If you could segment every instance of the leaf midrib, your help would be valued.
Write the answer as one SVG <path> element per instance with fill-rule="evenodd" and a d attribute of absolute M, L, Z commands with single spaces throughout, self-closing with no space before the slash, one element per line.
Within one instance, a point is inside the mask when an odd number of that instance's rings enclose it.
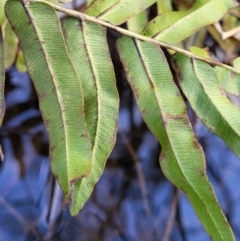
<path fill-rule="evenodd" d="M 100 114 L 101 114 L 99 110 L 100 110 L 100 89 L 97 79 L 98 79 L 97 77 L 96 70 L 95 72 L 93 61 L 91 57 L 90 51 L 88 45 L 88 43 L 86 39 L 86 33 L 84 27 L 85 29 L 84 23 L 85 25 L 85 21 L 83 21 L 81 22 L 83 37 L 84 41 L 87 55 L 89 60 L 90 65 L 94 79 L 94 83 L 96 87 L 97 97 L 97 118 L 96 123 L 97 121 L 96 127 L 95 138 L 93 139 L 92 148 L 93 155 L 92 157 L 93 161 L 95 158 L 93 150 L 95 145 L 96 137 L 98 135 L 99 125 L 99 118 Z"/>

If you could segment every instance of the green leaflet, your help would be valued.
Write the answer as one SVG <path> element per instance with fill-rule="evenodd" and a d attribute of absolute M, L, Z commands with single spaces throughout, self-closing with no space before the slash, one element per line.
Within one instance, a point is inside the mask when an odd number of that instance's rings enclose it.
<path fill-rule="evenodd" d="M 172 11 L 172 1 L 170 0 L 163 0 L 165 1 L 161 0 L 158 0 L 157 3 L 158 14 L 166 12 Z"/>
<path fill-rule="evenodd" d="M 64 192 L 66 202 L 70 199 L 71 186 L 77 180 L 89 174 L 91 166 L 91 147 L 86 126 L 84 114 L 84 105 L 81 87 L 78 80 L 78 76 L 72 63 L 66 47 L 61 29 L 60 22 L 56 13 L 51 7 L 44 3 L 34 2 L 25 5 L 17 0 L 9 0 L 5 6 L 6 14 L 11 25 L 18 37 L 23 51 L 25 62 L 37 92 L 39 99 L 41 112 L 49 134 L 51 163 L 52 170 Z"/>
<path fill-rule="evenodd" d="M 4 11 L 4 6 L 7 0 L 1 0 L 0 3 L 0 25 L 2 25 L 6 18 Z"/>
<path fill-rule="evenodd" d="M 91 2 L 95 1 L 93 0 L 86 0 L 87 6 L 91 4 Z"/>
<path fill-rule="evenodd" d="M 224 140 L 227 145 L 240 157 L 240 148 L 239 150 L 240 142 L 240 109 L 232 104 L 227 98 L 225 93 L 221 86 L 213 69 L 207 64 L 200 61 L 194 61 L 194 65 L 192 65 L 191 60 L 187 57 L 181 54 L 175 54 L 173 57 L 173 65 L 176 71 L 180 86 L 195 112 L 208 128 Z"/>
<path fill-rule="evenodd" d="M 100 19 L 112 23 L 110 24 L 119 25 L 125 22 L 130 18 L 136 15 L 144 10 L 150 6 L 158 0 L 147 0 L 149 1 L 143 0 L 134 1 L 132 0 L 110 0 L 106 1 L 98 0 L 94 0 L 88 7 L 85 11 L 85 14 L 92 16 L 98 17 Z"/>
<path fill-rule="evenodd" d="M 6 20 L 5 19 L 3 26 L 2 26 L 4 38 L 4 57 L 5 55 L 4 61 L 5 69 L 7 69 L 11 67 L 14 63 L 15 59 L 16 61 L 16 68 L 17 67 L 19 71 L 26 72 L 26 67 L 24 63 L 22 51 L 18 51 L 18 47 L 19 43 L 18 39 L 16 35 L 12 29 L 10 23 Z M 16 60 L 16 56 L 17 56 L 17 60 Z"/>
<path fill-rule="evenodd" d="M 117 43 L 117 47 L 126 72 L 127 77 L 132 89 L 141 113 L 148 126 L 160 142 L 162 147 L 162 152 L 160 158 L 160 164 L 165 175 L 171 182 L 185 192 L 203 225 L 214 241 L 233 241 L 234 237 L 225 217 L 222 212 L 206 175 L 205 159 L 202 149 L 194 136 L 191 125 L 188 119 L 186 107 L 179 91 L 173 81 L 170 69 L 166 60 L 160 48 L 155 45 L 126 37 L 122 37 Z"/>
<path fill-rule="evenodd" d="M 184 17 L 188 15 L 188 12 L 186 11 L 180 11 L 178 12 L 165 12 L 159 15 L 148 23 L 141 33 L 141 34 L 149 37 L 153 37 L 157 35 L 159 33 L 171 27 L 180 20 L 184 18 Z M 180 42 L 179 40 L 178 42 Z"/>
<path fill-rule="evenodd" d="M 187 11 L 171 12 L 167 12 L 162 14 L 158 16 L 150 22 L 143 31 L 142 34 L 151 37 L 153 37 L 158 40 L 170 44 L 174 44 L 179 42 L 196 32 L 202 27 L 209 25 L 217 21 L 222 18 L 225 13 L 231 8 L 235 7 L 237 2 L 226 0 L 221 1 L 217 0 L 196 0 L 192 8 Z"/>
<path fill-rule="evenodd" d="M 132 32 L 137 33 L 141 32 L 147 23 L 148 21 L 147 13 L 148 12 L 144 11 L 135 16 L 131 18 L 127 21 L 127 29 Z"/>
<path fill-rule="evenodd" d="M 222 67 L 216 66 L 214 69 L 215 72 L 219 80 L 219 81 L 224 89 L 226 91 L 231 94 L 239 96 L 240 94 L 240 74 L 235 73 L 227 69 Z"/>
<path fill-rule="evenodd" d="M 87 126 L 91 140 L 93 153 L 92 162 L 92 166 L 90 175 L 77 182 L 74 186 L 72 197 L 71 214 L 76 215 L 82 207 L 89 197 L 96 183 L 103 172 L 107 158 L 111 152 L 115 143 L 116 135 L 119 102 L 118 93 L 116 87 L 114 71 L 108 48 L 106 36 L 106 29 L 99 25 L 87 22 L 80 22 L 78 19 L 69 17 L 63 20 L 63 30 L 70 54 L 80 79 L 82 85 L 84 96 L 85 110 Z"/>
<path fill-rule="evenodd" d="M 5 61 L 5 68 L 7 68 L 11 67 L 15 60 L 18 48 L 18 40 L 16 35 L 13 31 L 8 21 L 6 21 L 4 25 L 4 44 L 5 58 L 4 63 Z"/>
<path fill-rule="evenodd" d="M 4 58 L 4 47 L 2 31 L 1 26 L 0 25 L 0 125 L 1 127 L 5 111 L 5 104 L 4 95 L 5 77 Z M 0 161 L 3 161 L 3 156 L 1 146 L 0 147 Z"/>
<path fill-rule="evenodd" d="M 209 53 L 208 49 L 204 48 L 205 49 L 194 46 L 191 46 L 193 47 L 190 47 L 190 51 L 196 55 L 207 59 L 211 59 L 211 57 Z"/>
<path fill-rule="evenodd" d="M 239 57 L 235 59 L 234 59 L 233 63 L 233 67 L 238 70 L 240 70 L 240 57 Z"/>

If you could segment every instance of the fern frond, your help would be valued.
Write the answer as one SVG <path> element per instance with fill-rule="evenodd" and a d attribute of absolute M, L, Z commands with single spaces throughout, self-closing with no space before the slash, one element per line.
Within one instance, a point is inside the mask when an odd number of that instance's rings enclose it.
<path fill-rule="evenodd" d="M 226 97 L 221 88 L 228 90 L 237 87 L 240 71 L 236 62 L 234 67 L 228 66 L 213 60 L 199 50 L 190 52 L 168 44 L 178 42 L 204 26 L 218 20 L 230 8 L 234 6 L 234 1 L 198 0 L 190 11 L 176 16 L 160 30 L 152 30 L 149 23 L 147 36 L 143 36 L 117 26 L 148 7 L 156 1 L 152 0 L 148 1 L 116 0 L 103 1 L 97 0 L 92 2 L 84 14 L 73 11 L 43 0 L 33 0 L 26 4 L 18 0 L 9 0 L 6 5 L 7 18 L 19 38 L 28 70 L 32 78 L 39 97 L 41 111 L 49 133 L 52 168 L 65 194 L 66 201 L 70 201 L 72 215 L 77 214 L 89 197 L 104 168 L 107 159 L 115 143 L 119 102 L 113 67 L 107 43 L 106 34 L 107 27 L 125 35 L 118 40 L 117 46 L 127 77 L 144 120 L 150 129 L 162 145 L 160 164 L 165 176 L 175 185 L 185 192 L 205 228 L 215 241 L 233 241 L 234 237 L 206 175 L 205 158 L 201 147 L 195 137 L 189 120 L 185 104 L 178 88 L 174 82 L 170 67 L 161 49 L 161 46 L 178 52 L 173 56 L 173 63 L 182 89 L 195 111 L 211 130 L 217 134 L 240 156 L 239 147 L 240 141 L 239 110 Z M 70 16 L 64 19 L 61 25 L 55 10 L 63 12 Z M 236 83 L 235 87 L 225 85 L 225 79 L 230 76 Z M 213 6 L 219 6 L 213 14 L 209 12 Z M 209 64 L 220 67 L 214 70 Z M 218 80 L 223 77 L 223 84 Z M 156 36 L 155 40 L 148 36 Z M 236 78 L 232 77 L 234 72 Z"/>

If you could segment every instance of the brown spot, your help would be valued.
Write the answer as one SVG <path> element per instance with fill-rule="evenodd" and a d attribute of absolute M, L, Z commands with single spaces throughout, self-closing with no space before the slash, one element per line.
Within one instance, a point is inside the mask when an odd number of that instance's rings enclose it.
<path fill-rule="evenodd" d="M 46 97 L 47 95 L 47 93 L 42 93 L 44 94 L 38 94 L 38 96 L 40 101 Z"/>
<path fill-rule="evenodd" d="M 160 155 L 159 162 L 161 162 L 165 159 L 167 159 L 167 155 L 164 153 L 163 153 Z"/>
<path fill-rule="evenodd" d="M 87 138 L 89 136 L 85 133 L 80 135 L 82 139 L 83 138 Z"/>
<path fill-rule="evenodd" d="M 231 70 L 230 78 L 233 79 L 236 77 L 236 73 L 232 71 Z"/>
<path fill-rule="evenodd" d="M 50 147 L 49 151 L 52 152 L 55 150 L 56 146 L 52 147 Z"/>
<path fill-rule="evenodd" d="M 226 95 L 225 91 L 221 86 L 220 88 L 219 91 L 220 89 L 220 94 L 225 97 L 226 97 Z"/>
<path fill-rule="evenodd" d="M 178 59 L 174 58 L 174 54 L 171 58 L 171 63 L 175 69 L 177 66 L 176 67 L 177 60 Z"/>
<path fill-rule="evenodd" d="M 187 113 L 186 112 L 185 114 L 186 110 L 184 110 L 184 113 L 180 115 L 175 115 L 167 114 L 163 115 L 163 124 L 166 125 L 168 124 L 170 120 L 182 120 L 188 125 L 190 125 L 190 121 L 189 121 Z"/>
<path fill-rule="evenodd" d="M 48 126 L 49 122 L 49 120 L 47 119 L 45 119 L 43 120 L 46 127 Z"/>
<path fill-rule="evenodd" d="M 109 143 L 115 143 L 116 139 L 115 136 L 111 136 L 109 140 Z"/>
<path fill-rule="evenodd" d="M 215 130 L 215 127 L 209 126 L 208 129 L 212 132 L 216 131 Z"/>
<path fill-rule="evenodd" d="M 136 88 L 132 87 L 134 94 L 134 95 L 137 101 L 138 98 L 139 99 L 140 96 L 139 93 Z"/>
<path fill-rule="evenodd" d="M 201 176 L 205 176 L 206 174 L 206 168 L 204 167 L 203 166 L 200 170 L 200 172 Z"/>
<path fill-rule="evenodd" d="M 85 175 L 81 175 L 77 177 L 70 180 L 70 189 L 73 189 L 75 182 L 80 181 L 83 177 L 90 176 L 87 174 L 88 175 L 83 174 Z"/>
<path fill-rule="evenodd" d="M 62 210 L 64 211 L 69 203 L 71 203 L 71 200 L 69 196 L 68 200 L 67 198 L 62 205 Z M 66 193 L 64 193 L 64 196 L 66 196 Z"/>
<path fill-rule="evenodd" d="M 196 149 L 200 149 L 201 147 L 197 139 L 195 137 L 193 140 L 193 144 Z"/>
<path fill-rule="evenodd" d="M 163 125 L 166 126 L 167 126 L 167 125 L 169 121 L 170 120 L 163 120 Z"/>

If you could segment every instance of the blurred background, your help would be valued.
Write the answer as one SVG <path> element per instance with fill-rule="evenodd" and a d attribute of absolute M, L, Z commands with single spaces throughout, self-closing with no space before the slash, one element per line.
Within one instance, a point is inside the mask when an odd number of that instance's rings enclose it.
<path fill-rule="evenodd" d="M 185 195 L 166 180 L 161 171 L 158 160 L 161 149 L 160 145 L 143 122 L 129 86 L 126 80 L 115 46 L 115 42 L 118 37 L 116 33 L 108 31 L 109 46 L 114 64 L 118 88 L 121 101 L 120 105 L 118 133 L 115 147 L 106 164 L 106 168 L 91 197 L 77 217 L 70 217 L 68 207 L 63 211 L 62 204 L 62 192 L 51 173 L 48 152 L 48 138 L 38 106 L 38 99 L 30 78 L 24 68 L 22 57 L 17 44 L 11 44 L 7 45 L 13 56 L 6 67 L 6 82 L 5 87 L 6 111 L 3 124 L 0 130 L 0 139 L 4 155 L 4 161 L 0 163 L 0 241 L 64 241 L 68 240 L 77 241 L 204 241 L 211 241 L 202 227 Z M 213 134 L 198 120 L 193 111 L 189 107 L 189 114 L 195 133 L 205 152 L 207 165 L 207 174 L 227 218 L 233 229 L 236 239 L 240 241 L 240 175 L 240 161 L 225 145 L 222 140 Z M 212 57 L 228 64 L 239 55 L 240 44 L 237 34 L 228 37 L 224 42 L 221 38 L 221 31 L 225 32 L 238 26 L 240 14 L 238 9 L 234 9 L 218 23 L 222 30 L 220 31 L 215 25 L 208 26 L 178 45 L 188 50 L 190 46 L 208 47 Z M 182 9 L 190 7 L 193 1 L 169 1 L 173 10 Z M 148 20 L 153 18 L 157 13 L 158 5 L 154 4 L 145 14 Z M 76 1 L 68 5 L 81 12 L 85 7 L 85 1 Z M 232 101 L 239 105 L 239 98 L 232 96 Z"/>

